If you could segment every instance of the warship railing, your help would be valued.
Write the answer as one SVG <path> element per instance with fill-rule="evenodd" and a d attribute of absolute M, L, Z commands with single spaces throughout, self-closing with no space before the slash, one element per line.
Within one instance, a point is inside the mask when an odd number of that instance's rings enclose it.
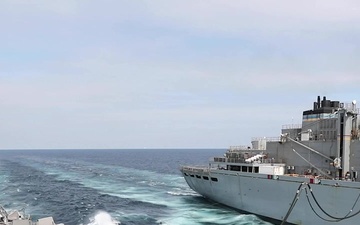
<path fill-rule="evenodd" d="M 254 137 L 253 136 L 252 141 L 265 140 L 267 141 L 265 142 L 276 142 L 280 141 L 280 136 L 276 136 L 278 137 Z M 257 150 L 255 149 L 249 149 L 252 150 Z"/>
<path fill-rule="evenodd" d="M 244 150 L 248 150 L 252 149 L 248 146 L 242 145 L 238 145 L 240 146 L 230 146 L 229 149 L 230 152 L 235 151 Z"/>
<path fill-rule="evenodd" d="M 210 159 L 210 161 L 217 162 L 226 162 L 226 158 L 224 157 L 214 157 Z"/>
<path fill-rule="evenodd" d="M 286 125 L 282 125 L 282 129 L 301 129 L 302 128 L 302 124 L 284 124 Z"/>
<path fill-rule="evenodd" d="M 347 110 L 354 111 L 355 113 L 360 114 L 360 108 L 356 108 L 356 104 L 352 103 L 343 103 L 343 108 L 345 108 Z"/>
<path fill-rule="evenodd" d="M 182 166 L 182 170 L 190 171 L 195 172 L 209 172 L 209 168 L 208 167 L 204 167 L 190 166 Z"/>

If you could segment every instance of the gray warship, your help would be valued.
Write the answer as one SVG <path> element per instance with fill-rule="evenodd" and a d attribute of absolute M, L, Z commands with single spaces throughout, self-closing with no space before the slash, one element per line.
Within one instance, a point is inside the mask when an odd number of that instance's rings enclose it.
<path fill-rule="evenodd" d="M 311 109 L 303 111 L 302 124 L 296 125 L 283 125 L 280 136 L 275 138 L 253 138 L 251 146 L 233 146 L 228 149 L 223 156 L 210 158 L 208 166 L 181 166 L 181 171 L 188 185 L 196 192 L 208 199 L 231 207 L 243 212 L 257 215 L 261 218 L 278 224 L 327 225 L 331 224 L 348 225 L 360 224 L 360 182 L 357 174 L 360 169 L 360 144 L 359 135 L 360 123 L 359 110 L 356 106 L 356 101 L 345 103 L 338 101 L 332 101 L 318 96 Z"/>
<path fill-rule="evenodd" d="M 6 211 L 3 206 L 0 205 L 0 225 L 65 225 L 63 224 L 55 224 L 55 223 L 52 217 L 49 217 L 41 218 L 36 221 L 32 221 L 30 215 L 25 214 L 25 209 L 17 210 L 9 212 Z"/>

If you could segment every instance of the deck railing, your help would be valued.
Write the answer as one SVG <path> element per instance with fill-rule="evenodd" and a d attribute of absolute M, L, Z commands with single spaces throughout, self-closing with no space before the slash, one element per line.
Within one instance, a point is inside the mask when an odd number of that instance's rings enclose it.
<path fill-rule="evenodd" d="M 346 110 L 357 112 L 355 113 L 360 114 L 360 108 L 356 108 L 356 107 L 357 106 L 352 103 L 343 103 L 343 108 L 348 109 Z"/>
<path fill-rule="evenodd" d="M 182 166 L 181 169 L 185 171 L 198 172 L 209 172 L 209 168 L 208 167 L 204 167 L 190 166 Z"/>
<path fill-rule="evenodd" d="M 278 137 L 256 137 L 252 138 L 252 141 L 263 140 L 265 139 L 267 143 L 268 142 L 276 142 L 280 141 L 280 136 L 276 136 Z"/>
<path fill-rule="evenodd" d="M 302 124 L 284 124 L 286 125 L 282 125 L 282 129 L 301 129 L 302 128 Z"/>

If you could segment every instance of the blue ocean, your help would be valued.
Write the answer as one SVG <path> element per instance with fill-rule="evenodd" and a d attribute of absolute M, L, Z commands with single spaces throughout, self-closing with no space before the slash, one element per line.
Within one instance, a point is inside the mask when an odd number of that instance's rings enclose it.
<path fill-rule="evenodd" d="M 123 149 L 119 150 L 0 150 L 0 202 L 7 210 L 20 209 L 26 206 L 26 213 L 30 214 L 34 220 L 41 217 L 53 216 L 56 223 L 63 223 L 67 225 L 112 225 L 118 222 L 124 225 L 150 225 L 155 224 L 178 225 L 218 225 L 222 224 L 231 225 L 248 225 L 271 224 L 261 220 L 256 216 L 242 214 L 232 209 L 205 199 L 190 189 L 181 175 L 179 169 L 180 165 L 206 165 L 209 158 L 215 156 L 220 156 L 224 153 L 224 149 Z"/>

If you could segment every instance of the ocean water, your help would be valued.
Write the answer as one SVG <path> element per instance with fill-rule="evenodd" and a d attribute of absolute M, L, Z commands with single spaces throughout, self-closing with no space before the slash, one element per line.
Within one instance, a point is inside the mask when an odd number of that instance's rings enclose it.
<path fill-rule="evenodd" d="M 31 214 L 33 219 L 49 216 L 54 216 L 55 222 L 67 225 L 112 225 L 119 221 L 122 225 L 148 225 L 155 224 L 178 225 L 220 225 L 225 224 L 248 225 L 271 224 L 261 220 L 256 216 L 242 214 L 232 209 L 205 199 L 189 188 L 179 171 L 180 165 L 206 165 L 209 158 L 213 156 L 219 156 L 224 153 L 225 149 L 132 149 L 130 150 L 7 150 L 0 151 L 0 204 L 9 210 L 26 208 L 26 213 Z"/>

